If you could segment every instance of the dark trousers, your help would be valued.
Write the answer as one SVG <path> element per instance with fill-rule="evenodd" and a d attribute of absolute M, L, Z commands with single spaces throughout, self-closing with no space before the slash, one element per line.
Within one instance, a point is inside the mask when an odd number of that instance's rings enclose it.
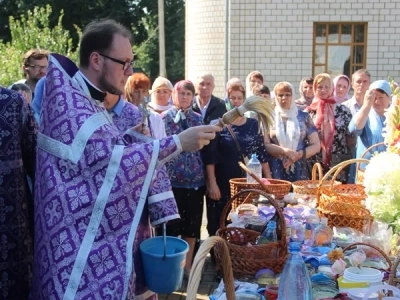
<path fill-rule="evenodd" d="M 223 210 L 228 201 L 227 197 L 223 197 L 218 201 L 212 200 L 211 198 L 207 197 L 206 196 L 207 215 L 207 219 L 208 221 L 207 226 L 207 230 L 209 234 L 209 236 L 215 236 L 217 231 L 220 227 L 220 221 L 222 213 Z"/>

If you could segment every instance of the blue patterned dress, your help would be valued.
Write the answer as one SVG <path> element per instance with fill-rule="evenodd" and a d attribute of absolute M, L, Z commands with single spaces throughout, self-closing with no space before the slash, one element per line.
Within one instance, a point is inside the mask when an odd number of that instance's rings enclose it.
<path fill-rule="evenodd" d="M 205 176 L 204 167 L 201 155 L 201 151 L 195 151 L 193 152 L 183 152 L 178 156 L 166 163 L 167 169 L 180 215 L 182 219 L 169 222 L 167 226 L 168 234 L 200 239 L 201 224 L 203 209 L 203 205 L 205 190 Z M 202 125 L 204 124 L 201 114 L 199 114 L 190 109 L 186 112 L 185 117 L 176 122 L 174 120 L 178 114 L 184 114 L 173 107 L 162 113 L 167 136 L 178 134 L 191 127 Z"/>
<path fill-rule="evenodd" d="M 33 180 L 35 164 L 37 126 L 30 106 L 18 93 L 0 87 L 0 207 L 0 299 L 27 299 L 29 292 L 32 271 L 33 249 L 33 199 L 27 181 L 27 175 Z"/>
<path fill-rule="evenodd" d="M 290 181 L 306 180 L 310 178 L 309 172 L 304 166 L 303 158 L 295 162 L 294 169 L 293 171 L 284 169 L 281 158 L 272 158 L 270 162 L 271 171 L 273 179 L 278 179 Z M 297 116 L 299 124 L 300 130 L 300 137 L 298 145 L 296 151 L 303 150 L 307 147 L 308 140 L 307 137 L 313 133 L 317 131 L 315 126 L 311 118 L 307 112 L 299 111 Z M 276 145 L 279 145 L 278 139 L 276 137 L 275 132 L 271 137 L 271 142 Z M 275 126 L 274 124 L 273 130 L 275 130 Z"/>

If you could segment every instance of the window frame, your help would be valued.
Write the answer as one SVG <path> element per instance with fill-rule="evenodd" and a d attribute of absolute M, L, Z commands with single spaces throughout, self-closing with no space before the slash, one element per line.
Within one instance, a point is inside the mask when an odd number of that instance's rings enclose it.
<path fill-rule="evenodd" d="M 328 60 L 328 46 L 350 46 L 350 62 L 349 71 L 350 75 L 354 73 L 354 68 L 358 67 L 357 69 L 366 69 L 367 53 L 368 31 L 368 22 L 323 22 L 319 21 L 313 23 L 313 28 L 312 69 L 312 76 L 315 77 L 316 76 L 315 69 L 317 67 L 324 67 L 324 72 L 328 74 L 328 67 L 329 69 Z M 330 43 L 328 38 L 329 34 L 329 25 L 338 25 L 338 43 Z M 342 43 L 342 25 L 351 25 L 351 43 Z M 316 63 L 316 46 L 325 46 L 325 63 Z M 358 25 L 364 25 L 364 42 L 355 42 L 355 27 Z M 355 46 L 363 46 L 363 59 L 362 63 L 354 63 L 354 54 Z M 326 38 L 324 43 L 317 43 L 317 26 L 325 25 Z"/>

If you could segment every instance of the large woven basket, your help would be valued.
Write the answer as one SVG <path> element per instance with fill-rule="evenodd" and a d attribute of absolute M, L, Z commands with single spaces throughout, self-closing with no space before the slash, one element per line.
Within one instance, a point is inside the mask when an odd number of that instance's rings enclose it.
<path fill-rule="evenodd" d="M 357 166 L 356 178 L 356 182 L 359 184 L 363 184 L 364 178 L 364 170 L 361 169 L 361 163 L 358 163 Z M 380 143 L 375 144 L 371 146 L 364 151 L 360 157 L 362 159 L 364 159 L 366 154 L 368 153 L 374 148 L 379 146 L 384 145 L 384 142 L 380 142 Z"/>
<path fill-rule="evenodd" d="M 363 203 L 367 196 L 362 185 L 358 184 L 350 184 L 334 185 L 334 181 L 339 173 L 348 165 L 352 163 L 368 163 L 368 160 L 362 159 L 353 159 L 341 163 L 332 168 L 323 178 L 319 185 L 317 195 L 317 209 L 321 217 L 327 217 L 329 226 L 344 227 L 350 227 L 362 231 L 369 228 L 372 224 L 373 218 L 369 210 L 365 208 L 364 203 Z M 333 173 L 331 184 L 327 186 L 321 184 Z"/>
<path fill-rule="evenodd" d="M 296 181 L 292 183 L 294 193 L 300 195 L 310 195 L 317 196 L 318 186 L 323 176 L 323 172 L 322 167 L 320 163 L 315 163 L 312 169 L 312 173 L 311 180 L 304 180 Z M 337 185 L 341 184 L 341 182 L 335 180 L 334 184 Z M 326 185 L 330 183 L 329 179 L 322 184 Z M 318 178 L 317 180 L 317 176 L 318 174 Z"/>
<path fill-rule="evenodd" d="M 260 190 L 243 190 L 230 199 L 226 205 L 223 213 L 221 217 L 221 227 L 216 234 L 225 240 L 230 254 L 234 276 L 237 278 L 248 275 L 253 276 L 262 268 L 267 268 L 277 273 L 282 271 L 288 255 L 286 236 L 286 225 L 282 210 L 274 199 L 265 192 Z M 225 227 L 226 214 L 230 211 L 230 204 L 237 198 L 250 193 L 257 193 L 269 199 L 271 203 L 275 208 L 278 215 L 277 235 L 281 238 L 276 242 L 272 242 L 267 244 L 256 245 L 256 240 L 260 233 L 255 231 L 242 228 L 232 227 Z M 217 248 L 215 248 L 215 255 L 218 264 L 222 263 L 222 257 Z"/>
<path fill-rule="evenodd" d="M 247 183 L 247 178 L 235 178 L 230 180 L 230 186 L 231 198 L 242 190 L 251 189 L 263 190 L 270 194 L 274 195 L 276 199 L 283 199 L 284 196 L 290 192 L 291 188 L 291 182 L 283 180 L 273 179 L 267 179 L 271 183 L 263 186 L 258 183 Z"/>

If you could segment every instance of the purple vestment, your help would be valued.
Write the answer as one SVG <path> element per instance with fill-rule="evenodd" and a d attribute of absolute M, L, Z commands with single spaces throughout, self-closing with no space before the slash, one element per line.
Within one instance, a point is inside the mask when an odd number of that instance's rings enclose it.
<path fill-rule="evenodd" d="M 36 151 L 36 140 L 37 128 L 32 111 L 28 103 L 19 93 L 0 87 L 0 299 L 28 299 L 32 270 L 33 248 L 33 198 L 27 182 L 27 174 L 33 180 Z"/>
<path fill-rule="evenodd" d="M 165 172 L 159 171 L 156 167 L 180 153 L 179 139 L 175 136 L 145 144 L 126 144 L 107 111 L 91 97 L 84 79 L 74 64 L 67 58 L 55 54 L 50 56 L 46 80 L 46 88 L 43 101 L 38 146 L 35 191 L 35 247 L 33 287 L 31 293 L 31 299 L 120 299 L 133 298 L 137 290 L 136 283 L 143 276 L 137 266 L 137 255 L 140 242 L 150 236 L 149 219 L 153 226 L 179 217 L 169 180 Z M 151 293 L 136 297 L 146 299 Z"/>

